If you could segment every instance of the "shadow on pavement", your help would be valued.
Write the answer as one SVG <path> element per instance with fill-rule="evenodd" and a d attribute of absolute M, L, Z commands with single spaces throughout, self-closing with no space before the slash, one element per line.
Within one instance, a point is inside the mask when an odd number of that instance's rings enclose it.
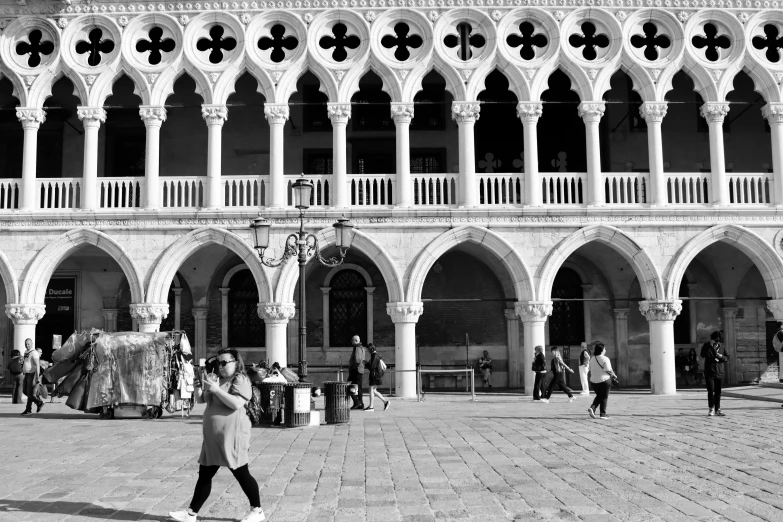
<path fill-rule="evenodd" d="M 146 514 L 142 512 L 104 507 L 87 502 L 76 502 L 58 501 L 46 502 L 38 500 L 26 501 L 17 501 L 5 499 L 0 501 L 0 519 L 9 514 L 20 513 L 39 513 L 62 514 L 68 516 L 77 515 L 81 517 L 93 518 L 99 520 L 142 521 L 166 522 L 173 520 L 167 516 Z M 236 519 L 217 518 L 206 516 L 198 519 L 205 521 L 228 522 Z"/>

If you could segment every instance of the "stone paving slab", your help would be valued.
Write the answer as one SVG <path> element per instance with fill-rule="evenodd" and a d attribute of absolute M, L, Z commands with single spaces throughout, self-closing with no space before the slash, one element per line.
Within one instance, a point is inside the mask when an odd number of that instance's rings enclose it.
<path fill-rule="evenodd" d="M 511 520 L 574 521 L 783 521 L 783 447 L 779 442 L 783 421 L 783 411 L 777 404 L 724 398 L 725 418 L 708 417 L 704 391 L 688 391 L 673 397 L 655 397 L 642 393 L 612 394 L 609 421 L 591 420 L 585 411 L 590 400 L 579 397 L 570 405 L 562 395 L 556 395 L 550 404 L 536 404 L 521 396 L 479 396 L 477 403 L 459 395 L 428 395 L 425 402 L 395 401 L 388 412 L 354 413 L 349 424 L 295 429 L 253 428 L 249 467 L 259 482 L 263 506 L 270 521 L 507 521 Z M 200 406 L 189 420 L 169 415 L 158 421 L 131 419 L 106 421 L 70 410 L 60 401 L 31 417 L 21 417 L 17 405 L 0 404 L 0 441 L 5 449 L 0 464 L 0 521 L 166 521 L 168 511 L 188 505 L 196 479 L 201 438 Z M 247 509 L 245 497 L 229 472 L 221 470 L 214 480 L 212 494 L 199 520 L 221 522 L 240 519 Z"/>

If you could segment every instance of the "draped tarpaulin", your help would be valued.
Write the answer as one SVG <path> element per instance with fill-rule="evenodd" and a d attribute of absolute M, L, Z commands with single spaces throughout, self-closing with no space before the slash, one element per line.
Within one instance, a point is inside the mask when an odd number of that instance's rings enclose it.
<path fill-rule="evenodd" d="M 92 374 L 87 405 L 87 409 L 103 406 L 115 406 L 121 404 L 150 405 L 160 405 L 167 385 L 164 381 L 164 367 L 167 362 L 166 340 L 167 333 L 119 332 L 117 333 L 103 333 L 96 341 L 94 347 L 97 366 Z"/>

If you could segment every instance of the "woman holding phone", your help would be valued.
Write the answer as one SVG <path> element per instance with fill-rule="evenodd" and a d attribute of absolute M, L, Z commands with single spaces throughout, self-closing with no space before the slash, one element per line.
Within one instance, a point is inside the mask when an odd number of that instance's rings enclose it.
<path fill-rule="evenodd" d="M 196 390 L 196 401 L 207 405 L 202 420 L 203 440 L 201 454 L 199 458 L 199 476 L 189 509 L 168 513 L 172 519 L 182 522 L 196 522 L 199 511 L 211 493 L 212 479 L 221 466 L 228 467 L 241 486 L 251 505 L 251 511 L 243 518 L 241 522 L 259 522 L 266 519 L 260 505 L 260 497 L 258 484 L 248 470 L 248 454 L 251 424 L 244 407 L 252 395 L 251 383 L 245 372 L 241 358 L 236 350 L 220 350 L 217 361 L 219 377 L 213 373 L 202 373 L 201 387 Z"/>

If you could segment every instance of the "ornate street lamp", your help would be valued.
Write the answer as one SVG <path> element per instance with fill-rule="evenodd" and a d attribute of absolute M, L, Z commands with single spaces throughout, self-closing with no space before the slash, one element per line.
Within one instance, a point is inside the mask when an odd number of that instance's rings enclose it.
<path fill-rule="evenodd" d="M 289 258 L 297 256 L 299 267 L 299 358 L 298 373 L 300 382 L 304 382 L 307 376 L 306 345 L 306 320 L 305 267 L 309 257 L 314 256 L 321 265 L 328 267 L 334 267 L 342 264 L 353 239 L 354 233 L 354 228 L 352 223 L 343 216 L 333 225 L 335 229 L 336 245 L 339 251 L 340 258 L 333 257 L 327 258 L 322 257 L 316 236 L 304 232 L 304 213 L 308 209 L 313 188 L 313 183 L 301 177 L 292 185 L 294 204 L 299 210 L 300 229 L 298 233 L 289 235 L 287 239 L 283 255 L 280 259 L 264 258 L 264 251 L 269 245 L 271 222 L 260 216 L 252 221 L 250 226 L 253 231 L 255 242 L 255 248 L 258 252 L 261 262 L 266 266 L 274 268 L 286 262 Z"/>

